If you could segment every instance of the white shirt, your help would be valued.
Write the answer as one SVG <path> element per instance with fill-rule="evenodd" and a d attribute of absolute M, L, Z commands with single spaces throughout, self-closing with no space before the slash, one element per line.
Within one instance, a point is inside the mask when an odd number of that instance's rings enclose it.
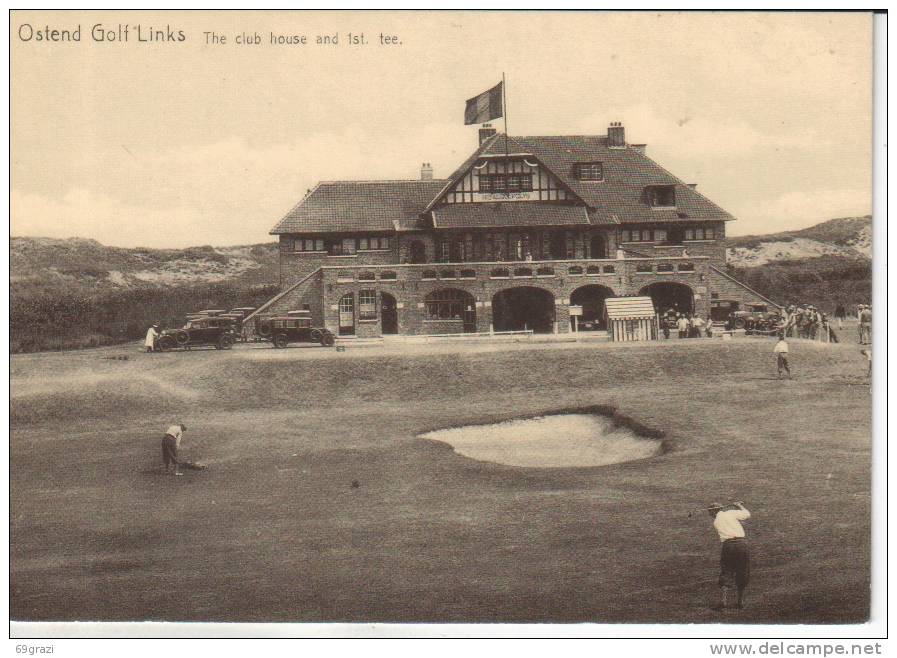
<path fill-rule="evenodd" d="M 787 342 L 783 340 L 779 340 L 774 347 L 774 353 L 783 353 L 788 354 L 789 350 Z"/>
<path fill-rule="evenodd" d="M 745 509 L 735 509 L 733 510 L 726 510 L 718 512 L 714 520 L 713 525 L 719 535 L 721 542 L 734 538 L 741 538 L 745 537 L 745 532 L 740 521 L 750 518 L 750 513 Z"/>
<path fill-rule="evenodd" d="M 145 340 L 145 347 L 154 347 L 154 339 L 159 336 L 154 327 L 150 327 L 147 332 Z"/>
<path fill-rule="evenodd" d="M 704 323 L 703 319 L 699 317 L 695 317 L 693 321 L 693 325 L 698 328 L 699 328 L 703 327 Z"/>
<path fill-rule="evenodd" d="M 677 323 L 677 328 L 681 331 L 687 330 L 688 326 L 688 321 L 687 319 L 683 317 L 678 319 L 676 325 Z"/>
<path fill-rule="evenodd" d="M 177 425 L 171 425 L 166 432 L 166 434 L 171 436 L 176 439 L 176 444 L 179 446 L 182 434 L 181 426 Z"/>

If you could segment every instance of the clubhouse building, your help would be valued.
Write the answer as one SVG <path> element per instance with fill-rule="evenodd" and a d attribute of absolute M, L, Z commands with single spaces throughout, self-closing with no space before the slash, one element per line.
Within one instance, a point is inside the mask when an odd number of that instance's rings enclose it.
<path fill-rule="evenodd" d="M 430 164 L 423 164 L 420 180 L 338 181 L 318 183 L 270 232 L 279 237 L 281 292 L 255 312 L 258 318 L 303 310 L 311 315 L 313 323 L 344 337 L 357 336 L 481 333 L 529 329 L 537 332 L 606 331 L 605 300 L 612 297 L 650 296 L 658 312 L 671 309 L 721 320 L 734 310 L 771 309 L 777 305 L 726 274 L 724 237 L 731 215 L 649 158 L 644 145 L 626 143 L 623 125 L 614 122 L 603 136 L 507 137 L 488 127 L 479 129 L 479 146 L 447 179 L 434 179 Z"/>

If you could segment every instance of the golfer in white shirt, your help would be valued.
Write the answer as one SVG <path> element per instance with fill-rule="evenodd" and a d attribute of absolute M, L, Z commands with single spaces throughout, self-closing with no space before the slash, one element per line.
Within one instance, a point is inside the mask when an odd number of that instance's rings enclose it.
<path fill-rule="evenodd" d="M 741 502 L 736 502 L 725 508 L 719 504 L 715 504 L 708 508 L 709 515 L 714 518 L 713 525 L 719 536 L 722 546 L 720 560 L 720 574 L 718 583 L 721 591 L 721 610 L 728 606 L 728 590 L 734 587 L 737 594 L 735 608 L 742 609 L 744 602 L 744 591 L 749 581 L 750 569 L 749 551 L 741 521 L 748 519 L 751 515 Z"/>
<path fill-rule="evenodd" d="M 773 353 L 776 355 L 777 361 L 777 373 L 779 378 L 781 378 L 783 369 L 787 373 L 790 380 L 792 377 L 788 361 L 789 347 L 783 333 L 779 333 L 779 338 L 774 347 Z"/>
<path fill-rule="evenodd" d="M 170 426 L 162 440 L 162 455 L 164 468 L 166 473 L 170 472 L 170 467 L 174 468 L 174 474 L 179 476 L 183 474 L 180 470 L 180 463 L 178 460 L 178 450 L 183 433 L 188 428 L 182 423 Z"/>

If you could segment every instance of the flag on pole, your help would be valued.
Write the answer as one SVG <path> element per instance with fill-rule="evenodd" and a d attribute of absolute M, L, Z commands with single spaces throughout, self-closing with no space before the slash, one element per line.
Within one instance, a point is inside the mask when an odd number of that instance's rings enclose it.
<path fill-rule="evenodd" d="M 503 116 L 503 83 L 499 82 L 496 86 L 485 92 L 466 101 L 465 116 L 465 125 L 483 123 Z"/>

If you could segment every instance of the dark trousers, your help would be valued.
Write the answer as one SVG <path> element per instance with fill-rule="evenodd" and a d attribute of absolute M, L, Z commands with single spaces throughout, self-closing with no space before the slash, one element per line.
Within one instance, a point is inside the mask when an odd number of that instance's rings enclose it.
<path fill-rule="evenodd" d="M 726 540 L 722 545 L 720 560 L 720 568 L 719 587 L 735 587 L 739 590 L 744 590 L 748 583 L 750 575 L 750 560 L 747 542 L 742 538 Z"/>
<path fill-rule="evenodd" d="M 162 440 L 162 457 L 164 466 L 167 468 L 173 463 L 176 467 L 179 463 L 177 453 L 177 445 L 176 438 L 166 434 Z"/>
<path fill-rule="evenodd" d="M 787 355 L 783 353 L 777 353 L 777 368 L 779 375 L 784 369 L 790 376 L 790 369 L 787 358 Z"/>

